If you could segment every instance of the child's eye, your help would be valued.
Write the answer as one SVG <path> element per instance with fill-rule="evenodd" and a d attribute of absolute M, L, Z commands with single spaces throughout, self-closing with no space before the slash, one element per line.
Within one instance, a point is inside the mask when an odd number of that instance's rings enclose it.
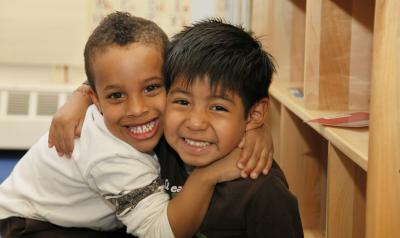
<path fill-rule="evenodd" d="M 164 86 L 161 84 L 152 84 L 147 86 L 146 86 L 144 90 L 145 93 L 148 93 L 160 88 Z"/>
<path fill-rule="evenodd" d="M 213 105 L 215 106 L 211 106 L 210 109 L 214 111 L 227 111 L 225 112 L 229 111 L 224 107 L 219 105 Z"/>
<path fill-rule="evenodd" d="M 126 94 L 119 92 L 114 92 L 116 93 L 112 93 L 107 96 L 107 98 L 117 100 L 115 99 L 120 99 L 126 96 L 124 95 Z"/>
<path fill-rule="evenodd" d="M 190 105 L 188 104 L 190 103 L 186 100 L 182 99 L 178 99 L 173 101 L 174 104 L 178 104 L 184 106 Z"/>

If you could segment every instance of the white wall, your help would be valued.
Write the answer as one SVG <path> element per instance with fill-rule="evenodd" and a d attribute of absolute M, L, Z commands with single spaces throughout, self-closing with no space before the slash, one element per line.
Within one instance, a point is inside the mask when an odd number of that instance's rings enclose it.
<path fill-rule="evenodd" d="M 202 1 L 196 0 L 191 0 L 191 22 L 195 22 L 205 18 L 208 17 L 212 17 L 216 15 L 216 1 L 214 0 L 200 0 Z"/>
<path fill-rule="evenodd" d="M 88 10 L 88 6 L 87 1 L 77 0 L 0 0 L 0 63 L 13 64 L 56 65 L 60 65 L 81 66 L 83 47 L 88 35 L 89 27 L 89 23 L 87 14 Z"/>
<path fill-rule="evenodd" d="M 180 30 L 182 26 L 204 18 L 219 15 L 236 24 L 245 22 L 244 6 L 250 5 L 248 0 L 106 0 L 0 0 L 0 149 L 22 149 L 27 148 L 34 142 L 47 130 L 51 119 L 51 115 L 41 115 L 39 109 L 46 106 L 46 102 L 40 99 L 54 98 L 47 106 L 52 110 L 66 99 L 67 94 L 86 79 L 83 68 L 83 49 L 87 38 L 92 30 L 104 16 L 115 10 L 128 11 L 135 15 L 150 19 L 160 25 L 170 36 Z M 18 112 L 18 115 L 10 115 L 10 112 Z"/>

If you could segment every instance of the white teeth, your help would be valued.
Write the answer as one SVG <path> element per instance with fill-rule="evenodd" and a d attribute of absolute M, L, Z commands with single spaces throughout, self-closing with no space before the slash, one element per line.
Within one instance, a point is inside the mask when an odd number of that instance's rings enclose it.
<path fill-rule="evenodd" d="M 152 121 L 147 124 L 139 126 L 131 127 L 130 126 L 130 131 L 135 134 L 139 134 L 146 133 L 152 130 L 154 127 L 156 123 L 155 121 Z"/>
<path fill-rule="evenodd" d="M 208 142 L 196 141 L 185 138 L 185 142 L 192 146 L 201 147 L 205 147 L 211 144 L 209 143 L 211 142 Z"/>

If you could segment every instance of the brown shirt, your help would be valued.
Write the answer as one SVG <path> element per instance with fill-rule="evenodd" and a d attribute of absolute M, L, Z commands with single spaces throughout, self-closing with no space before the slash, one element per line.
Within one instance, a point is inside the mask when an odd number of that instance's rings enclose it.
<path fill-rule="evenodd" d="M 289 191 L 287 183 L 283 173 L 275 161 L 268 175 L 264 176 L 260 176 L 257 180 L 243 179 L 236 180 L 219 184 L 216 187 L 207 213 L 204 219 L 199 232 L 195 237 L 206 237 L 210 238 L 215 237 L 221 238 L 226 237 L 245 237 L 254 238 L 261 237 L 294 238 L 303 237 L 303 231 L 296 197 Z M 165 186 L 167 190 L 172 196 L 179 191 L 184 183 L 187 176 L 183 163 L 175 152 L 162 139 L 157 150 L 161 166 L 161 176 L 166 182 Z"/>

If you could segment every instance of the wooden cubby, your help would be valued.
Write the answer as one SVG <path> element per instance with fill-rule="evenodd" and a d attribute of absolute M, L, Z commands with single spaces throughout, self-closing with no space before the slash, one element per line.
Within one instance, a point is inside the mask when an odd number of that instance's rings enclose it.
<path fill-rule="evenodd" d="M 305 237 L 354 238 L 397 237 L 400 233 L 400 65 L 400 0 L 253 0 L 251 29 L 263 44 L 264 48 L 274 56 L 278 69 L 270 89 L 270 115 L 269 119 L 275 147 L 275 158 L 285 172 L 291 191 L 298 197 Z M 336 128 L 306 122 L 327 114 L 353 111 L 370 111 L 370 128 Z M 303 97 L 296 97 L 293 93 L 293 89 L 303 93 Z"/>

